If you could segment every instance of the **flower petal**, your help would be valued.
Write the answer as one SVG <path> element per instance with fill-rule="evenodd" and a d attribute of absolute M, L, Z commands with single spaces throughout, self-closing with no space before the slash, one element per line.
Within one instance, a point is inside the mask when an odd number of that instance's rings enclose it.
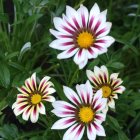
<path fill-rule="evenodd" d="M 118 93 L 122 94 L 125 90 L 125 87 L 124 86 L 120 86 L 118 87 L 117 87 L 113 89 L 113 93 Z"/>
<path fill-rule="evenodd" d="M 83 62 L 85 62 L 83 61 L 87 58 L 86 55 L 86 51 L 83 49 L 79 49 L 74 58 L 74 62 L 77 64 L 79 64 Z"/>
<path fill-rule="evenodd" d="M 76 121 L 74 117 L 65 117 L 67 118 L 63 118 L 59 120 L 54 123 L 51 129 L 65 129 L 69 127 L 75 123 Z"/>
<path fill-rule="evenodd" d="M 45 115 L 46 114 L 45 107 L 43 104 L 43 103 L 40 102 L 37 106 L 37 110 L 40 111 L 38 112 Z"/>
<path fill-rule="evenodd" d="M 73 39 L 69 38 L 70 39 L 57 39 L 53 41 L 49 44 L 50 47 L 56 49 L 61 50 L 65 50 L 69 49 L 74 46 L 74 44 Z"/>
<path fill-rule="evenodd" d="M 33 107 L 30 105 L 26 107 L 22 115 L 23 120 L 27 121 L 28 120 L 32 110 L 31 108 Z"/>
<path fill-rule="evenodd" d="M 102 113 L 97 113 L 95 116 L 95 121 L 101 124 L 104 120 L 105 122 L 106 115 Z"/>
<path fill-rule="evenodd" d="M 32 123 L 36 123 L 38 119 L 39 115 L 39 113 L 37 109 L 37 106 L 33 106 L 31 109 L 31 113 L 30 118 Z"/>
<path fill-rule="evenodd" d="M 51 96 L 47 96 L 42 98 L 44 101 L 53 102 L 55 101 L 55 97 Z"/>
<path fill-rule="evenodd" d="M 56 101 L 52 103 L 52 104 L 54 108 L 55 109 L 61 111 L 71 111 L 75 112 L 75 108 L 76 110 L 75 106 L 74 106 L 69 103 L 65 101 Z"/>
<path fill-rule="evenodd" d="M 59 54 L 58 54 L 57 58 L 60 59 L 64 59 L 72 57 L 79 49 L 80 48 L 72 47 L 70 48 Z"/>
<path fill-rule="evenodd" d="M 82 27 L 85 28 L 87 27 L 88 19 L 89 15 L 88 10 L 85 6 L 81 5 L 80 6 L 80 7 L 77 11 L 82 23 Z"/>
<path fill-rule="evenodd" d="M 100 83 L 97 76 L 90 70 L 87 70 L 86 73 L 89 80 L 96 86 L 98 86 Z"/>
<path fill-rule="evenodd" d="M 96 138 L 96 130 L 92 123 L 88 125 L 87 128 L 87 136 L 89 140 L 95 140 Z"/>
<path fill-rule="evenodd" d="M 74 124 L 76 125 L 71 126 L 65 133 L 63 137 L 63 140 L 71 140 L 69 139 L 73 140 L 71 139 L 76 140 L 81 140 L 82 137 L 84 133 L 85 127 L 85 126 L 78 124 Z"/>
<path fill-rule="evenodd" d="M 96 122 L 93 123 L 93 124 L 96 130 L 97 135 L 100 136 L 106 136 L 105 131 L 101 124 L 100 124 Z"/>
<path fill-rule="evenodd" d="M 70 101 L 76 105 L 79 105 L 81 102 L 78 96 L 71 88 L 64 86 L 63 85 L 63 89 L 66 96 Z"/>
<path fill-rule="evenodd" d="M 108 106 L 113 109 L 115 109 L 115 102 L 113 98 L 111 98 L 108 103 Z"/>
<path fill-rule="evenodd" d="M 93 24 L 95 17 L 96 17 L 100 14 L 100 10 L 98 4 L 96 2 L 91 9 L 90 11 L 89 18 L 89 25 L 88 25 L 90 29 L 92 27 L 93 25 Z"/>

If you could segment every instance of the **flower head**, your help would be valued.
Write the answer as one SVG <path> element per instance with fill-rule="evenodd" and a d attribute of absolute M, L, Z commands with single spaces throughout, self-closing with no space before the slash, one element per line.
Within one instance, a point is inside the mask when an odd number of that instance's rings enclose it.
<path fill-rule="evenodd" d="M 120 94 L 124 92 L 125 88 L 125 87 L 121 85 L 123 81 L 119 78 L 118 77 L 118 73 L 114 73 L 110 75 L 109 74 L 108 70 L 104 65 L 100 67 L 102 68 L 100 68 L 96 66 L 94 68 L 94 72 L 93 72 L 89 70 L 87 70 L 87 76 L 89 80 L 93 83 L 93 90 L 95 94 L 97 92 L 95 91 L 102 89 L 103 95 L 103 97 L 108 99 L 108 105 L 109 107 L 114 109 L 115 108 L 115 104 L 114 99 L 118 99 L 118 97 L 117 93 L 121 93 Z M 106 108 L 106 112 L 108 109 L 109 108 Z"/>
<path fill-rule="evenodd" d="M 106 105 L 107 101 L 105 98 L 102 98 L 102 90 L 97 91 L 97 92 L 93 98 L 93 94 L 92 87 L 89 82 L 88 80 L 86 83 L 87 84 L 77 85 L 76 87 L 77 93 L 76 93 L 71 89 L 68 87 L 63 87 L 65 95 L 71 102 L 72 103 L 70 103 L 63 101 L 55 101 L 53 104 L 54 110 L 51 111 L 57 116 L 62 118 L 53 124 L 52 129 L 64 129 L 70 127 L 66 132 L 63 137 L 63 140 L 69 140 L 67 139 L 74 140 L 80 140 L 82 137 L 84 133 L 85 129 L 87 129 L 87 135 L 88 139 L 93 140 L 96 138 L 96 135 L 103 136 L 105 136 L 105 132 L 104 129 L 101 124 L 105 119 L 105 114 L 101 113 L 102 109 L 104 109 Z"/>
<path fill-rule="evenodd" d="M 112 25 L 110 22 L 106 22 L 106 18 L 107 10 L 100 12 L 100 10 L 96 2 L 90 11 L 89 13 L 88 9 L 85 6 L 81 5 L 79 9 L 77 11 L 71 7 L 69 6 L 66 7 L 66 15 L 63 14 L 63 18 L 55 17 L 53 21 L 56 29 L 57 30 L 54 30 L 50 29 L 51 34 L 55 36 L 57 39 L 53 41 L 50 45 L 50 47 L 60 50 L 64 51 L 58 55 L 57 58 L 60 59 L 64 59 L 72 57 L 74 54 L 74 61 L 79 67 L 81 69 L 87 64 L 88 60 L 88 59 L 92 59 L 97 57 L 100 54 L 107 52 L 107 48 L 115 41 L 113 37 L 106 35 L 110 32 L 111 26 Z"/>
<path fill-rule="evenodd" d="M 37 84 L 36 77 L 36 73 L 35 73 L 33 74 L 32 74 L 31 78 L 29 78 L 25 81 L 25 85 L 24 85 L 20 88 L 18 88 L 19 93 L 20 92 L 17 96 L 17 100 L 16 101 L 12 106 L 13 109 L 16 116 L 22 114 L 22 118 L 27 121 L 29 118 L 29 116 L 32 123 L 33 123 L 37 122 L 39 115 L 39 113 L 44 114 L 45 114 L 45 107 L 43 103 L 42 103 L 43 101 L 54 102 L 55 100 L 55 99 L 51 94 L 55 92 L 55 89 L 53 87 L 52 89 L 53 83 L 49 81 L 50 77 L 46 76 L 40 81 L 39 85 Z"/>

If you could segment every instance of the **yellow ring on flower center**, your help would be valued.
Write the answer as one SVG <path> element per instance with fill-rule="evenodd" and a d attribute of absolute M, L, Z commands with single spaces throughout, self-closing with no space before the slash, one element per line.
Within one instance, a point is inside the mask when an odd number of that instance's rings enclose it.
<path fill-rule="evenodd" d="M 37 104 L 41 102 L 41 95 L 39 94 L 34 94 L 31 98 L 31 103 L 33 104 Z"/>
<path fill-rule="evenodd" d="M 109 97 L 112 91 L 110 87 L 108 86 L 105 86 L 101 87 L 101 88 L 103 92 L 103 97 L 105 98 Z"/>
<path fill-rule="evenodd" d="M 84 123 L 88 123 L 93 120 L 94 116 L 95 115 L 93 109 L 92 111 L 91 107 L 84 107 L 80 108 L 80 110 L 78 116 L 79 114 L 80 121 L 82 121 Z"/>
<path fill-rule="evenodd" d="M 94 36 L 90 33 L 86 31 L 87 32 L 83 32 L 79 34 L 77 38 L 77 42 L 80 48 L 85 48 L 86 49 L 90 47 L 94 42 L 95 41 Z"/>

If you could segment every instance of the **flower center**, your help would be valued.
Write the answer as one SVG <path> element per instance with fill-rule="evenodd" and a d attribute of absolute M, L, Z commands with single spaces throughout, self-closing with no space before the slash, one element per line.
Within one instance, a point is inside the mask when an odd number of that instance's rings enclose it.
<path fill-rule="evenodd" d="M 108 86 L 105 86 L 101 87 L 101 88 L 103 92 L 103 97 L 105 98 L 109 97 L 112 91 L 110 87 Z"/>
<path fill-rule="evenodd" d="M 41 95 L 37 94 L 34 94 L 31 98 L 31 103 L 33 104 L 37 104 L 41 102 Z"/>
<path fill-rule="evenodd" d="M 79 34 L 77 38 L 77 42 L 80 48 L 85 48 L 86 49 L 90 47 L 93 43 L 94 42 L 94 38 L 92 34 L 86 31 L 87 32 L 83 32 Z"/>
<path fill-rule="evenodd" d="M 78 113 L 80 120 L 81 121 L 84 123 L 88 123 L 93 120 L 94 116 L 94 111 L 90 108 L 92 107 L 82 107 L 81 109 L 80 107 L 79 115 Z"/>

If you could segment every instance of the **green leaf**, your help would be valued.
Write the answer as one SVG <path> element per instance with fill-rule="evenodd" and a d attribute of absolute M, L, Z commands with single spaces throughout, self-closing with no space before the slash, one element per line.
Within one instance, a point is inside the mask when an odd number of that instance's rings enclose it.
<path fill-rule="evenodd" d="M 23 56 L 27 51 L 31 49 L 31 44 L 32 43 L 28 42 L 26 43 L 25 43 L 20 52 L 18 60 L 21 61 L 21 60 Z"/>
<path fill-rule="evenodd" d="M 0 65 L 0 83 L 3 87 L 7 88 L 9 86 L 10 82 L 10 72 L 6 64 L 2 63 Z"/>
<path fill-rule="evenodd" d="M 139 134 L 132 140 L 140 140 L 140 134 Z"/>

